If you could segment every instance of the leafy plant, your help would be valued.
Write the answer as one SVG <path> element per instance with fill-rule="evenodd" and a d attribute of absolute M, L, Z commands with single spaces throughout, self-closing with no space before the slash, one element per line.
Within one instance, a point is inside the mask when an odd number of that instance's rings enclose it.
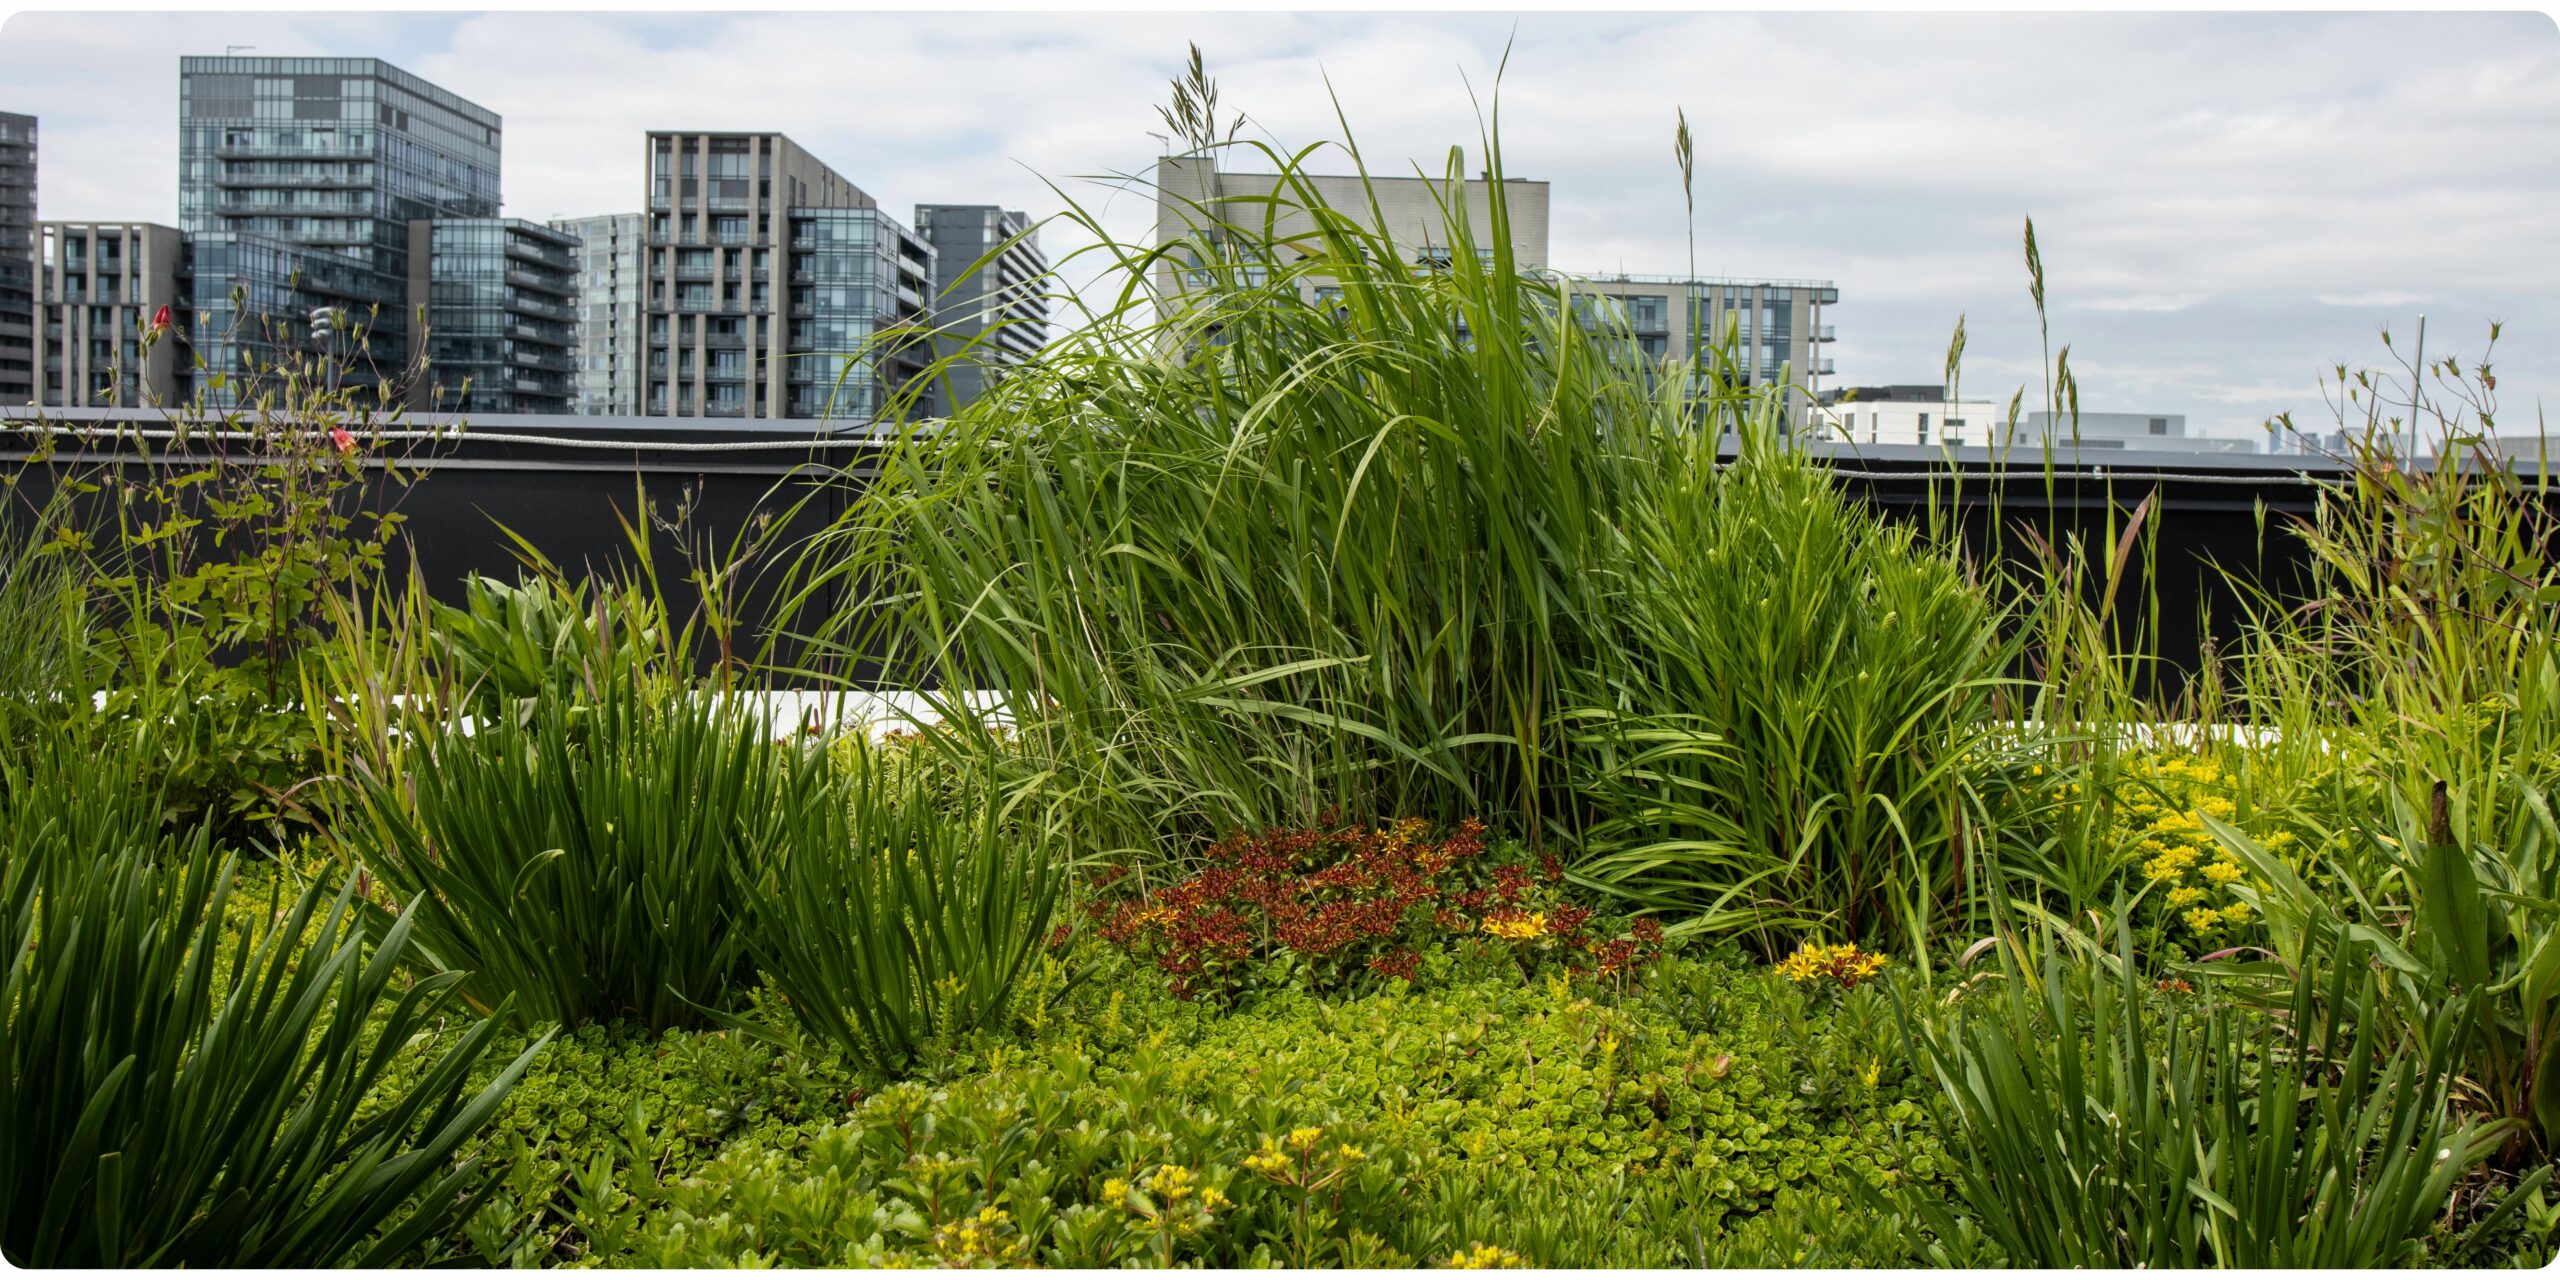
<path fill-rule="evenodd" d="M 385 712 L 352 762 L 361 812 L 341 833 L 359 862 L 398 894 L 416 897 L 420 943 L 439 962 L 468 970 L 464 997 L 485 1010 L 510 995 L 534 1022 L 636 1019 L 653 1028 L 695 1023 L 750 982 L 735 865 L 750 857 L 764 828 L 813 783 L 819 765 L 797 746 L 770 741 L 757 708 L 740 700 L 687 695 L 653 696 L 624 678 L 591 689 L 589 699 L 537 698 L 527 715 L 463 721 L 429 709 Z"/>
<path fill-rule="evenodd" d="M 624 678 L 646 664 L 659 644 L 647 599 L 635 590 L 598 590 L 590 604 L 586 581 L 566 585 L 551 575 L 531 575 L 512 586 L 479 575 L 466 579 L 462 607 L 436 605 L 435 614 L 458 681 L 470 696 L 466 705 L 484 715 L 509 710 L 519 701 L 543 696 L 572 697 L 591 684 Z"/>
<path fill-rule="evenodd" d="M 1626 974 L 1657 956 L 1663 934 L 1659 923 L 1641 918 L 1622 928 L 1563 898 L 1556 858 L 1532 859 L 1514 846 L 1491 854 L 1482 824 L 1470 821 L 1435 839 L 1427 821 L 1409 819 L 1381 827 L 1357 826 L 1232 835 L 1206 851 L 1203 869 L 1188 878 L 1116 904 L 1095 903 L 1104 938 L 1169 975 L 1176 995 L 1227 1000 L 1274 985 L 1330 994 L 1420 977 L 1427 961 L 1445 968 L 1452 952 L 1472 942 L 1514 952 L 1524 975 L 1535 976 L 1533 957 L 1560 959 L 1572 973 Z"/>
<path fill-rule="evenodd" d="M 780 799 L 778 820 L 760 830 L 748 859 L 735 863 L 750 949 L 801 1023 L 854 1060 L 886 1071 L 902 1068 L 936 1045 L 991 1025 L 1005 1014 L 1019 978 L 1044 941 L 1067 876 L 1063 856 L 1038 833 L 1008 822 L 996 792 L 983 789 L 969 807 L 953 813 L 942 801 L 930 776 L 884 769 L 859 748 L 854 767 L 836 772 L 827 785 L 803 787 Z"/>
<path fill-rule="evenodd" d="M 205 828 L 183 837 L 65 818 L 35 804 L 0 826 L 1 952 L 13 957 L 0 992 L 0 1110 L 9 1134 L 0 1163 L 0 1241 L 14 1265 L 36 1267 L 380 1265 L 469 1214 L 482 1193 L 477 1162 L 455 1158 L 544 1045 L 539 1039 L 483 1084 L 470 1079 L 487 1055 L 498 1020 L 455 1020 L 453 972 L 406 980 L 415 917 L 403 912 L 376 941 L 366 936 L 352 879 L 332 896 L 316 883 L 250 911 L 231 910 L 237 859 L 217 857 Z M 12 798 L 72 787 L 96 758 L 57 739 L 39 777 L 3 761 Z M 408 1078 L 384 1087 L 404 1059 Z"/>
<path fill-rule="evenodd" d="M 399 405 L 423 367 L 406 366 L 370 385 L 347 385 L 341 360 L 285 343 L 275 364 L 252 370 L 203 371 L 193 400 L 163 407 L 167 439 L 137 429 L 114 440 L 126 460 L 84 473 L 74 465 L 84 440 L 40 418 L 31 427 L 34 460 L 58 467 L 73 494 L 47 548 L 81 564 L 97 601 L 98 649 L 110 664 L 98 677 L 111 709 L 128 716 L 147 704 L 169 724 L 157 738 L 177 815 L 204 814 L 223 839 L 279 844 L 313 817 L 293 796 L 322 754 L 309 718 L 291 706 L 311 659 L 345 637 L 332 620 L 378 584 L 401 519 L 395 501 L 411 480 L 391 451 L 405 421 Z M 143 335 L 145 349 L 176 339 L 164 324 Z M 368 347 L 367 326 L 352 330 L 351 349 Z"/>
<path fill-rule="evenodd" d="M 1947 1017 L 1912 1016 L 1905 1033 L 1944 1093 L 1955 1196 L 1898 1195 L 1892 1203 L 1944 1239 L 1979 1231 L 2015 1265 L 2050 1267 L 2383 1267 L 2419 1262 L 2428 1224 L 2445 1213 L 2457 1183 L 2495 1150 L 2493 1131 L 2448 1117 L 2449 1057 L 2470 1029 L 2466 1011 L 2447 1007 L 2427 1026 L 2420 1052 L 2390 1052 L 2386 1030 L 2365 1012 L 2375 980 L 2365 949 L 2346 945 L 2293 982 L 2288 1019 L 2276 1026 L 2227 1001 L 2197 1011 L 2140 985 L 2124 921 L 2113 966 L 2073 960 L 2062 945 L 2047 946 L 2040 970 L 2003 945 L 1999 982 L 1966 990 Z M 2472 1225 L 2482 1231 L 2508 1211 L 2512 1196 Z"/>

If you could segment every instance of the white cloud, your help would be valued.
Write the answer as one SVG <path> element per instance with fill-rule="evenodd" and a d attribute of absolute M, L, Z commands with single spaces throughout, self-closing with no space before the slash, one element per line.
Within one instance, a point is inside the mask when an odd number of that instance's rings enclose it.
<path fill-rule="evenodd" d="M 1508 169 L 1553 183 L 1553 257 L 1560 265 L 1674 272 L 1687 260 L 1681 194 L 1670 152 L 1673 107 L 1685 107 L 1699 136 L 1699 267 L 1716 273 L 1827 277 L 1840 282 L 1836 360 L 1844 381 L 1898 382 L 1934 377 L 1956 315 L 1967 315 L 1973 382 L 2036 383 L 2039 340 L 2020 254 L 2020 223 L 2032 213 L 2045 254 L 2055 341 L 2073 341 L 2087 404 L 2189 412 L 2198 424 L 2238 430 L 2282 408 L 2316 408 L 2319 369 L 2380 354 L 2375 329 L 2410 325 L 2421 305 L 2445 333 L 2510 321 L 2500 386 L 2512 408 L 2560 386 L 2560 29 L 2538 15 L 1744 14 L 923 14 L 530 12 L 465 14 L 22 14 L 0 28 L 0 106 L 44 116 L 43 215 L 175 217 L 176 58 L 246 42 L 264 53 L 375 54 L 502 113 L 508 213 L 535 218 L 636 208 L 647 127 L 780 128 L 899 212 L 916 202 L 996 200 L 1046 216 L 1077 199 L 1117 236 L 1144 235 L 1148 202 L 1078 178 L 1142 168 L 1154 154 L 1155 107 L 1194 39 L 1253 136 L 1295 146 L 1336 136 L 1336 97 L 1374 171 L 1436 170 L 1453 142 L 1475 155 L 1506 42 L 1500 104 Z M 1046 236 L 1054 254 L 1091 242 L 1062 225 Z"/>

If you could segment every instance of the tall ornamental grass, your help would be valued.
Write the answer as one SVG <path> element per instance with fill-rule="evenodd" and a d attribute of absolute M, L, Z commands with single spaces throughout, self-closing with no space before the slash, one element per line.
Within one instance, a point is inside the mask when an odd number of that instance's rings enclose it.
<path fill-rule="evenodd" d="M 878 586 L 891 605 L 870 645 L 903 644 L 905 682 L 933 689 L 998 688 L 1044 769 L 1036 795 L 1085 847 L 1150 868 L 1230 828 L 1305 825 L 1327 815 L 1486 816 L 1542 839 L 1552 817 L 1571 824 L 1565 719 L 1616 644 L 1608 567 L 1624 561 L 1630 518 L 1697 439 L 1685 376 L 1632 359 L 1633 345 L 1585 323 L 1572 286 L 1513 261 L 1500 151 L 1488 143 L 1481 231 L 1458 199 L 1463 159 L 1451 154 L 1428 254 L 1390 238 L 1380 210 L 1331 206 L 1303 175 L 1310 156 L 1236 144 L 1278 170 L 1272 188 L 1157 250 L 1117 244 L 1079 213 L 1131 287 L 1122 300 L 950 420 L 897 442 L 848 520 L 816 545 L 808 562 Z M 1735 406 L 1767 392 L 1721 391 Z"/>
<path fill-rule="evenodd" d="M 2358 375 L 2340 400 L 2354 438 L 2351 476 L 2298 531 L 2313 555 L 2311 591 L 2299 606 L 2262 596 L 2253 611 L 2251 644 L 2236 659 L 2234 703 L 2273 734 L 2266 771 L 2288 780 L 2288 802 L 2310 834 L 2299 854 L 2279 858 L 2227 825 L 2214 830 L 2254 871 L 2242 893 L 2268 920 L 2270 945 L 2284 963 L 2341 929 L 2377 938 L 2387 981 L 2381 1011 L 2411 1039 L 2449 999 L 2472 1002 L 2481 1024 L 2463 1063 L 2480 1110 L 2500 1123 L 2509 1165 L 2560 1150 L 2560 827 L 2550 799 L 2560 787 L 2560 528 L 2545 479 L 2495 452 L 2486 433 L 2495 423 L 2494 379 L 2485 358 L 2468 370 L 2452 359 L 2407 372 L 2443 404 L 2426 408 L 2435 457 L 2415 465 L 2397 458 L 2377 427 L 2389 405 L 2376 378 Z"/>
<path fill-rule="evenodd" d="M 1817 463 L 1774 447 L 1774 431 L 1757 431 L 1732 467 L 1689 464 L 1656 500 L 1630 509 L 1628 557 L 1614 569 L 1608 596 L 1622 627 L 1590 682 L 1609 702 L 1585 713 L 1577 792 L 1594 814 L 1590 855 L 1575 875 L 1690 928 L 1887 939 L 1923 952 L 1933 923 L 1956 913 L 1980 880 L 1989 832 L 1976 781 L 1999 776 L 1989 711 L 2014 648 L 2000 636 L 2000 617 L 1953 556 L 1925 549 L 1913 531 L 1851 504 Z"/>

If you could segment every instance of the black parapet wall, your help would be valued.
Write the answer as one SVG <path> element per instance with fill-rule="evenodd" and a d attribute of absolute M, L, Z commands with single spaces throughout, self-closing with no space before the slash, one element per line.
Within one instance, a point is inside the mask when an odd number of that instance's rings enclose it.
<path fill-rule="evenodd" d="M 838 518 L 867 482 L 877 436 L 814 422 L 719 423 L 659 418 L 473 416 L 465 423 L 420 414 L 398 425 L 418 437 L 396 441 L 389 455 L 409 476 L 397 483 L 378 471 L 365 500 L 403 514 L 402 548 L 439 598 L 455 599 L 467 574 L 518 577 L 523 541 L 569 573 L 627 574 L 637 559 L 626 525 L 645 530 L 659 581 L 678 616 L 702 606 L 691 572 L 722 565 L 739 535 L 765 519 L 762 559 L 734 571 L 737 652 L 748 657 L 770 636 L 775 660 L 798 664 L 805 653 L 774 620 L 783 564 L 808 538 Z M 1959 538 L 1979 563 L 2019 581 L 2038 581 L 2047 551 L 2079 544 L 2099 570 L 2088 584 L 2093 596 L 2135 515 L 2148 502 L 2111 610 L 2122 648 L 2135 649 L 2135 628 L 2150 626 L 2140 683 L 2151 693 L 2174 694 L 2199 668 L 2207 649 L 2237 637 L 2252 589 L 2296 599 L 2308 580 L 2309 555 L 2293 528 L 2349 470 L 2328 457 L 2089 449 L 2078 454 L 1830 443 L 1805 446 L 1833 466 L 1847 493 L 1895 519 Z M 167 465 L 168 442 L 166 417 L 145 411 L 47 410 L 9 417 L 0 470 L 18 476 L 6 510 L 22 516 L 64 478 L 95 468 Z M 812 598 L 804 619 L 867 606 L 852 590 Z M 843 673 L 858 684 L 885 680 L 877 662 Z M 44 430 L 54 437 L 52 456 L 37 462 L 33 447 Z"/>
<path fill-rule="evenodd" d="M 1849 493 L 1892 519 L 1958 538 L 1973 561 L 2031 590 L 2045 582 L 2047 569 L 2078 554 L 2087 566 L 2083 592 L 2094 607 L 2104 604 L 2110 565 L 2123 562 L 2107 615 L 2118 652 L 2141 655 L 2136 688 L 2155 696 L 2175 696 L 2198 671 L 2209 648 L 2226 648 L 2238 638 L 2249 609 L 2267 600 L 2299 600 L 2309 585 L 2311 557 L 2294 527 L 2316 511 L 2321 491 L 2339 485 L 2350 472 L 2343 463 L 2318 456 L 2117 450 L 2056 453 L 1875 445 L 1817 445 Z"/>
<path fill-rule="evenodd" d="M 775 629 L 785 567 L 800 544 L 838 518 L 868 476 L 875 437 L 806 422 L 714 426 L 696 421 L 639 418 L 473 415 L 467 421 L 417 414 L 389 426 L 358 501 L 402 517 L 394 557 L 415 560 L 418 580 L 440 599 L 455 603 L 473 574 L 514 582 L 524 573 L 528 547 L 570 575 L 627 580 L 641 567 L 637 535 L 644 536 L 655 579 L 677 619 L 707 617 L 696 570 L 726 574 L 735 658 L 753 658 L 770 638 L 772 660 L 796 665 L 808 657 L 789 628 Z M 145 411 L 47 409 L 6 416 L 0 470 L 17 477 L 0 518 L 25 519 L 63 482 L 115 469 L 196 467 L 224 447 L 189 428 L 184 444 L 166 415 Z M 837 592 L 823 592 L 802 616 L 822 618 L 847 605 Z M 722 656 L 706 628 L 699 628 L 696 654 L 706 666 Z M 743 565 L 734 560 L 742 545 L 760 550 Z M 877 670 L 850 672 L 867 683 Z"/>

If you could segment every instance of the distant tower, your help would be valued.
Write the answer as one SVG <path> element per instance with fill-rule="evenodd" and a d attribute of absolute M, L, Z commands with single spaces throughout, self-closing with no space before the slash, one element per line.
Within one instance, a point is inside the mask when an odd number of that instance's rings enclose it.
<path fill-rule="evenodd" d="M 950 367 L 950 413 L 974 401 L 988 384 L 1029 359 L 1047 342 L 1047 264 L 1025 213 L 990 205 L 917 205 L 914 229 L 935 248 L 936 269 L 930 308 L 938 355 L 959 352 L 975 340 L 977 346 Z M 1002 255 L 981 265 L 1001 245 Z"/>
<path fill-rule="evenodd" d="M 272 358 L 267 339 L 291 344 L 312 307 L 343 307 L 361 324 L 370 313 L 372 364 L 386 371 L 398 367 L 421 339 L 411 322 L 425 272 L 412 266 L 411 222 L 445 218 L 486 219 L 499 214 L 501 127 L 499 115 L 376 58 L 183 57 L 180 82 L 180 228 L 193 238 L 196 256 L 197 350 L 215 372 L 246 370 L 254 359 Z"/>

